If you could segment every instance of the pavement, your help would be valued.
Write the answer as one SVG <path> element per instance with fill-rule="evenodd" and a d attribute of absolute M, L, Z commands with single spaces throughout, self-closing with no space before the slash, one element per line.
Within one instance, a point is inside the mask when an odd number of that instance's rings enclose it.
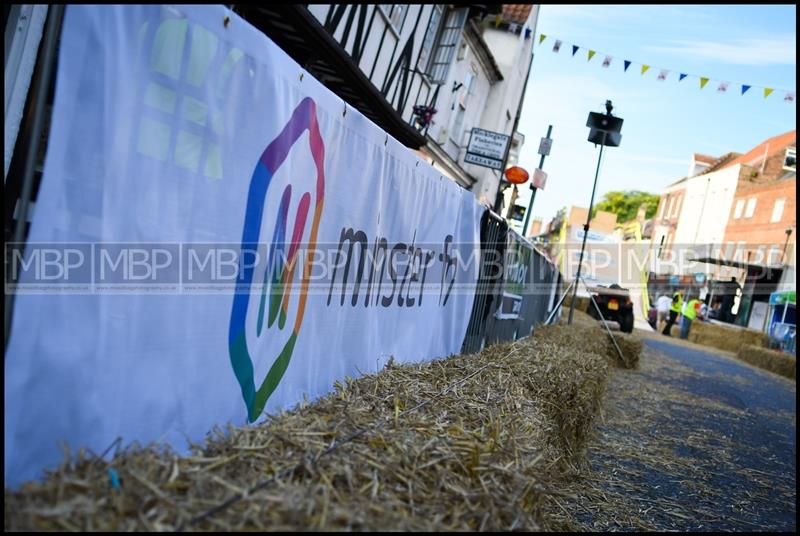
<path fill-rule="evenodd" d="M 655 334 L 638 332 L 645 345 L 639 370 L 616 370 L 610 380 L 605 403 L 606 417 L 598 429 L 598 438 L 590 448 L 591 477 L 577 493 L 580 498 L 572 507 L 583 530 L 635 530 L 720 531 L 741 530 L 796 531 L 796 382 L 738 361 L 727 353 L 681 341 L 673 341 Z"/>

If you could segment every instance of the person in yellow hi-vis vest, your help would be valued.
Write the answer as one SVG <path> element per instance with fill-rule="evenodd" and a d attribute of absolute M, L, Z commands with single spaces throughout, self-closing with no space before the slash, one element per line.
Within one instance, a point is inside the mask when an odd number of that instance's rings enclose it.
<path fill-rule="evenodd" d="M 688 302 L 684 311 L 681 324 L 680 335 L 680 339 L 688 339 L 689 334 L 692 322 L 697 316 L 701 301 L 695 297 Z"/>
<path fill-rule="evenodd" d="M 665 327 L 661 334 L 663 334 L 670 337 L 670 332 L 673 325 L 675 324 L 683 306 L 683 302 L 682 295 L 680 291 L 676 291 L 673 295 L 672 302 L 669 313 L 669 318 Z"/>

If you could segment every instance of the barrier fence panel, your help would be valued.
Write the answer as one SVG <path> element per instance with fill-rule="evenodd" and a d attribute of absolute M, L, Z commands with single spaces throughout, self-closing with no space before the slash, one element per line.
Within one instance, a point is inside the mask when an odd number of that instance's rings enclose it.
<path fill-rule="evenodd" d="M 486 344 L 485 336 L 487 324 L 491 319 L 498 305 L 498 298 L 502 282 L 502 261 L 505 250 L 508 231 L 508 224 L 493 212 L 486 210 L 481 218 L 480 227 L 481 246 L 479 274 L 474 303 L 461 353 L 473 353 L 481 350 Z"/>
<path fill-rule="evenodd" d="M 481 221 L 481 254 L 480 275 L 470 322 L 461 353 L 474 353 L 488 344 L 513 340 L 530 335 L 534 327 L 545 322 L 556 297 L 560 274 L 555 265 L 529 242 L 507 226 L 506 222 L 490 211 L 486 211 Z"/>

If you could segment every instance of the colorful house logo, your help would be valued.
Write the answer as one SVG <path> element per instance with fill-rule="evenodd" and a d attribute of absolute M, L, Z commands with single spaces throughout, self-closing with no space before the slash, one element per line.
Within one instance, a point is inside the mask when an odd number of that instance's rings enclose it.
<path fill-rule="evenodd" d="M 290 119 L 281 132 L 264 150 L 253 172 L 248 194 L 241 247 L 243 253 L 248 245 L 258 244 L 264 209 L 271 181 L 302 134 L 308 130 L 310 151 L 316 170 L 316 182 L 312 223 L 304 260 L 297 258 L 312 202 L 312 192 L 302 192 L 294 219 L 290 243 L 286 241 L 286 233 L 291 223 L 288 219 L 289 208 L 292 195 L 292 183 L 288 184 L 282 192 L 280 204 L 277 211 L 256 321 L 256 336 L 261 337 L 265 320 L 269 329 L 277 322 L 278 331 L 286 326 L 295 268 L 302 268 L 302 279 L 298 306 L 289 338 L 275 359 L 265 378 L 257 389 L 253 362 L 248 347 L 245 329 L 255 267 L 240 262 L 240 271 L 233 303 L 229 328 L 229 356 L 246 405 L 250 423 L 256 420 L 287 370 L 302 322 L 306 301 L 311 264 L 315 248 L 324 199 L 324 145 L 317 120 L 315 101 L 306 97 L 295 109 Z"/>

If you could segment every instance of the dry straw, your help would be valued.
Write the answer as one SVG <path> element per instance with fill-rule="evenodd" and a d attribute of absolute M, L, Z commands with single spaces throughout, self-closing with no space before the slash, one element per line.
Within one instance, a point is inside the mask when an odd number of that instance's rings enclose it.
<path fill-rule="evenodd" d="M 754 345 L 764 348 L 768 347 L 769 339 L 767 335 L 755 330 L 727 327 L 716 324 L 694 321 L 691 326 L 688 340 L 703 345 L 708 346 L 735 353 L 744 345 Z M 673 336 L 677 332 L 677 328 L 672 331 Z"/>
<path fill-rule="evenodd" d="M 791 379 L 796 379 L 796 357 L 785 354 L 779 351 L 752 345 L 744 345 L 739 350 L 736 357 L 741 360 L 763 369 L 773 372 Z"/>
<path fill-rule="evenodd" d="M 191 455 L 179 456 L 165 446 L 128 447 L 109 461 L 83 451 L 65 461 L 41 482 L 27 484 L 20 490 L 5 492 L 5 530 L 248 530 L 534 530 L 551 528 L 541 510 L 544 497 L 558 497 L 559 474 L 584 466 L 589 432 L 601 405 L 608 375 L 608 344 L 597 324 L 538 328 L 534 336 L 510 344 L 494 345 L 477 354 L 411 365 L 388 364 L 380 373 L 338 383 L 330 395 L 267 419 L 263 424 L 217 430 L 201 445 L 193 445 Z"/>

